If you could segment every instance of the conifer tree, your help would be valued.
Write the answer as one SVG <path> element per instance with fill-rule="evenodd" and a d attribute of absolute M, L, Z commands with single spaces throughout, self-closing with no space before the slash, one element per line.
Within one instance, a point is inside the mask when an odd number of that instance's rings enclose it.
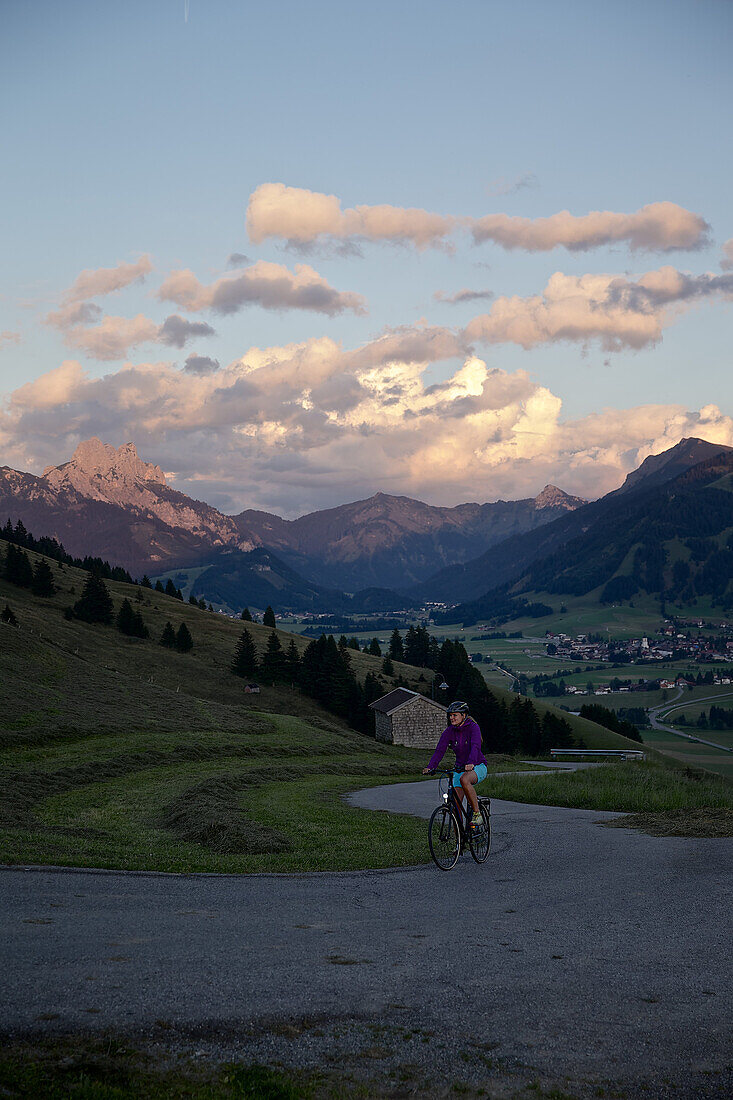
<path fill-rule="evenodd" d="M 392 677 L 394 674 L 394 666 L 391 658 L 389 652 L 384 658 L 382 664 L 382 672 L 386 675 Z"/>
<path fill-rule="evenodd" d="M 152 589 L 152 583 L 146 573 L 142 579 L 140 583 L 141 587 L 149 589 Z"/>
<path fill-rule="evenodd" d="M 176 634 L 175 645 L 177 650 L 182 653 L 189 652 L 193 647 L 193 640 L 189 630 L 184 622 L 182 622 Z"/>
<path fill-rule="evenodd" d="M 178 591 L 172 580 L 169 577 L 166 582 L 164 590 L 164 594 L 176 598 Z"/>
<path fill-rule="evenodd" d="M 263 616 L 263 625 L 270 627 L 273 629 L 276 627 L 276 622 L 274 612 L 271 606 L 268 604 Z"/>
<path fill-rule="evenodd" d="M 4 570 L 5 580 L 19 587 L 31 588 L 33 580 L 33 571 L 27 553 L 14 544 L 10 543 L 7 548 Z"/>
<path fill-rule="evenodd" d="M 98 622 L 108 624 L 112 622 L 114 609 L 112 600 L 102 578 L 94 573 L 89 573 L 81 596 L 74 606 L 74 613 L 77 618 L 90 623 Z"/>
<path fill-rule="evenodd" d="M 136 586 L 135 598 L 136 602 L 143 602 L 143 596 L 141 587 L 138 583 Z"/>
<path fill-rule="evenodd" d="M 116 625 L 118 630 L 123 634 L 129 636 L 133 635 L 135 613 L 129 600 L 126 597 L 122 602 L 116 618 Z"/>
<path fill-rule="evenodd" d="M 379 657 L 383 654 L 378 640 L 375 636 L 371 641 L 367 650 L 368 653 L 374 656 Z"/>
<path fill-rule="evenodd" d="M 252 622 L 252 616 L 250 611 L 248 607 L 245 607 L 241 613 L 240 620 L 247 622 Z"/>
<path fill-rule="evenodd" d="M 360 646 L 358 638 L 352 636 L 348 641 L 348 648 L 352 649 L 356 651 L 360 651 Z"/>
<path fill-rule="evenodd" d="M 33 594 L 40 597 L 49 597 L 55 594 L 56 590 L 53 573 L 50 567 L 44 558 L 37 559 L 33 573 L 31 588 Z"/>
<path fill-rule="evenodd" d="M 139 611 L 135 611 L 133 617 L 133 636 L 145 639 L 149 637 L 149 630 L 145 625 L 141 614 Z"/>
<path fill-rule="evenodd" d="M 257 652 L 252 637 L 245 626 L 238 641 L 230 670 L 236 675 L 246 678 L 253 676 L 257 670 Z"/>
<path fill-rule="evenodd" d="M 198 600 L 198 605 L 200 609 L 206 611 L 207 607 L 205 599 L 203 597 Z"/>
<path fill-rule="evenodd" d="M 17 619 L 9 604 L 6 604 L 2 612 L 0 612 L 0 621 L 16 627 L 18 624 Z"/>
<path fill-rule="evenodd" d="M 394 661 L 402 661 L 404 657 L 404 650 L 402 638 L 398 628 L 395 628 L 392 633 L 389 644 L 389 657 Z"/>
<path fill-rule="evenodd" d="M 192 592 L 189 596 L 189 601 L 188 599 L 189 604 L 198 608 L 199 604 L 197 599 Z"/>
<path fill-rule="evenodd" d="M 155 591 L 159 593 L 165 593 L 165 589 L 160 580 L 157 580 L 155 584 Z"/>
<path fill-rule="evenodd" d="M 281 643 L 275 630 L 272 630 L 268 638 L 266 649 L 263 655 L 261 665 L 263 676 L 268 676 L 274 679 L 282 679 L 286 671 L 286 667 L 285 656 L 283 652 Z"/>
<path fill-rule="evenodd" d="M 170 621 L 167 621 L 161 635 L 159 644 L 167 648 L 172 649 L 176 647 L 176 635 Z"/>
<path fill-rule="evenodd" d="M 292 681 L 297 681 L 300 669 L 300 655 L 295 641 L 292 637 L 285 653 L 285 668 L 286 676 Z"/>

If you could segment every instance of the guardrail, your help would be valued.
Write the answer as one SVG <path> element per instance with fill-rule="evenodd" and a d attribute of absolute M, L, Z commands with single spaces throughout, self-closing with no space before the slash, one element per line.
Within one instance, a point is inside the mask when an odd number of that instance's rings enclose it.
<path fill-rule="evenodd" d="M 552 758 L 563 755 L 600 756 L 606 756 L 619 757 L 625 760 L 646 760 L 646 753 L 640 750 L 630 750 L 622 749 L 610 750 L 570 749 L 558 749 L 550 749 L 550 754 Z"/>

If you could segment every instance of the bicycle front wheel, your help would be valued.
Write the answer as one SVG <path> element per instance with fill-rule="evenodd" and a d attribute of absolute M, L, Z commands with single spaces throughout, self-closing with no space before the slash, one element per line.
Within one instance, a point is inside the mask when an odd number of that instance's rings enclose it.
<path fill-rule="evenodd" d="M 430 852 L 435 863 L 442 870 L 450 870 L 456 863 L 459 857 L 461 847 L 459 826 L 455 816 L 447 806 L 438 806 L 430 818 L 428 834 Z"/>
<path fill-rule="evenodd" d="M 471 828 L 469 838 L 469 845 L 472 857 L 477 863 L 481 864 L 485 862 L 489 854 L 491 837 L 489 812 L 484 804 L 480 803 L 480 811 L 482 823 L 480 829 L 475 829 Z"/>

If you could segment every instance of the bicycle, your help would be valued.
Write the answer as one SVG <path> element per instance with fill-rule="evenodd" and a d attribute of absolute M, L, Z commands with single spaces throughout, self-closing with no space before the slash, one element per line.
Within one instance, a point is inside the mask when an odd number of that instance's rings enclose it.
<path fill-rule="evenodd" d="M 429 848 L 434 861 L 441 870 L 450 870 L 456 864 L 467 841 L 473 859 L 481 865 L 488 858 L 491 842 L 490 819 L 490 798 L 478 795 L 478 800 L 482 823 L 478 829 L 471 828 L 468 824 L 467 810 L 463 809 L 462 802 L 456 796 L 453 784 L 453 771 L 440 770 L 438 783 L 442 803 L 432 812 L 428 829 Z M 447 791 L 442 785 L 447 778 Z M 430 774 L 437 774 L 434 769 Z"/>

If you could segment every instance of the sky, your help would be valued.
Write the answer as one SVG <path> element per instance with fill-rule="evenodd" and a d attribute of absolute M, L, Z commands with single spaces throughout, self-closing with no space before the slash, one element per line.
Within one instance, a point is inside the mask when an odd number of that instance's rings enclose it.
<path fill-rule="evenodd" d="M 644 459 L 692 435 L 733 446 L 733 392 L 730 329 L 733 297 L 732 4 L 727 0 L 597 0 L 314 3 L 169 0 L 100 4 L 83 0 L 7 0 L 0 4 L 0 122 L 5 156 L 1 180 L 3 260 L 0 282 L 0 464 L 35 473 L 68 460 L 79 442 L 93 436 L 118 446 L 132 440 L 143 458 L 162 466 L 173 487 L 231 513 L 255 507 L 288 517 L 385 492 L 443 505 L 534 496 L 549 482 L 589 499 L 615 488 Z"/>

